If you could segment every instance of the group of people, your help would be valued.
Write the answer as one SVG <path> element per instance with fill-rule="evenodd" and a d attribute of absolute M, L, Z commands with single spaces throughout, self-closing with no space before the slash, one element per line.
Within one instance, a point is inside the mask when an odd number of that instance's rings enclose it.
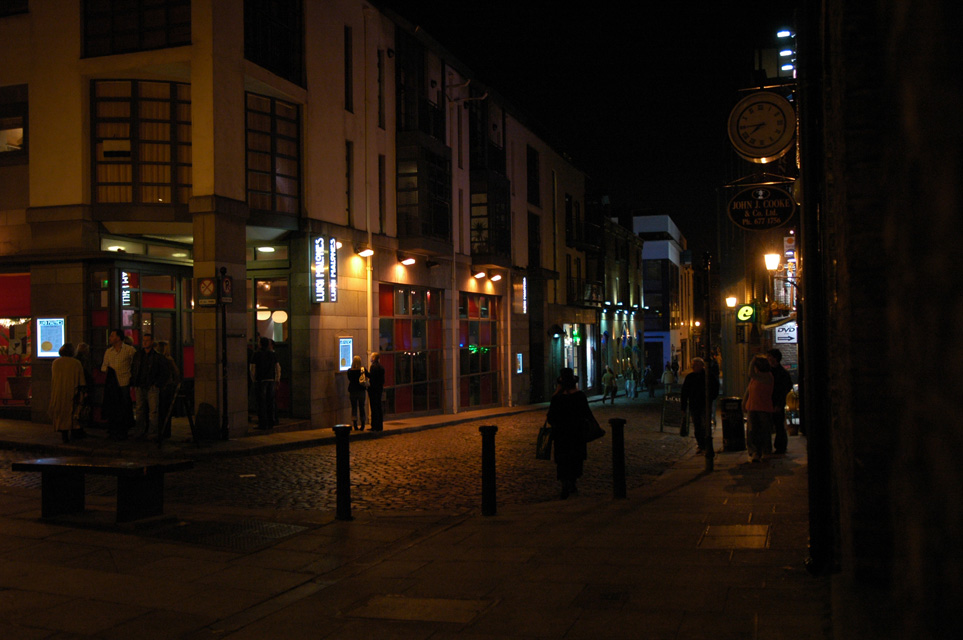
<path fill-rule="evenodd" d="M 625 398 L 637 398 L 641 392 L 647 389 L 650 398 L 655 397 L 655 392 L 659 384 L 660 380 L 650 365 L 646 365 L 645 369 L 639 369 L 633 362 L 629 361 L 622 376 L 624 383 Z M 613 405 L 615 398 L 619 393 L 619 377 L 609 365 L 604 367 L 601 382 L 603 394 L 602 403 L 609 398 Z M 668 362 L 661 383 L 667 388 L 675 382 L 676 378 L 671 369 Z"/>
<path fill-rule="evenodd" d="M 774 348 L 756 356 L 751 360 L 748 386 L 742 398 L 742 409 L 746 414 L 747 449 L 751 463 L 757 463 L 767 456 L 785 454 L 788 444 L 785 409 L 788 395 L 794 389 L 790 374 L 781 364 L 782 354 L 779 349 Z M 683 432 L 687 423 L 686 410 L 691 420 L 697 443 L 697 453 L 703 453 L 706 445 L 706 425 L 705 421 L 707 405 L 715 400 L 719 393 L 718 375 L 710 376 L 708 394 L 706 390 L 706 367 L 704 359 L 696 358 L 692 362 L 692 371 L 686 376 L 681 390 L 680 407 L 683 413 Z"/>
<path fill-rule="evenodd" d="M 371 418 L 369 430 L 374 431 L 383 431 L 383 412 L 382 397 L 385 381 L 385 370 L 380 361 L 380 353 L 372 352 L 369 369 L 364 367 L 360 356 L 354 356 L 350 367 L 346 373 L 348 384 L 348 391 L 351 408 L 352 429 L 363 431 L 366 427 L 366 399 L 370 405 Z"/>
<path fill-rule="evenodd" d="M 109 438 L 117 440 L 128 439 L 131 429 L 135 429 L 134 437 L 140 440 L 159 440 L 166 429 L 176 387 L 180 380 L 180 371 L 170 353 L 169 343 L 162 341 L 154 342 L 152 334 L 144 332 L 140 348 L 135 347 L 123 331 L 115 329 L 110 332 L 101 370 L 105 375 L 102 415 L 107 421 Z M 75 350 L 73 343 L 64 343 L 51 366 L 51 392 L 48 410 L 56 430 L 60 432 L 64 442 L 84 437 L 92 412 L 91 396 L 93 378 L 89 346 L 85 343 L 79 344 Z M 163 414 L 165 425 L 160 423 Z M 134 400 L 130 397 L 133 388 Z"/>

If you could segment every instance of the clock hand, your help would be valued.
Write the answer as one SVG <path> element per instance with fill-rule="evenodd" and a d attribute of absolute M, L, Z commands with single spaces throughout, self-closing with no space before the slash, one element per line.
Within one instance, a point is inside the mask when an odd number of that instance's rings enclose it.
<path fill-rule="evenodd" d="M 746 129 L 752 126 L 752 130 L 748 133 L 752 134 L 759 130 L 760 128 L 764 127 L 766 123 L 756 123 L 758 124 L 750 125 L 746 125 L 739 128 Z"/>

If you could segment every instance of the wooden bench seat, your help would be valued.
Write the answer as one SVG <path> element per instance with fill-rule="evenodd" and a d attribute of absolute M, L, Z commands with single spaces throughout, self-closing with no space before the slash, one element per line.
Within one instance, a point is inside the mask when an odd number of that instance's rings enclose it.
<path fill-rule="evenodd" d="M 193 460 L 154 461 L 91 457 L 51 457 L 20 461 L 12 463 L 12 471 L 40 472 L 42 485 L 42 517 L 47 518 L 65 515 L 83 513 L 85 509 L 85 478 L 87 474 L 113 476 L 117 478 L 117 499 L 116 522 L 129 522 L 163 514 L 163 481 L 165 473 L 193 468 Z"/>

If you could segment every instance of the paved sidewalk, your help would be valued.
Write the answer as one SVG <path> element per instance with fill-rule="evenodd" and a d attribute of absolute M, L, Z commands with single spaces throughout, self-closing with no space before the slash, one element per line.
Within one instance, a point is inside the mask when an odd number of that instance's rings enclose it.
<path fill-rule="evenodd" d="M 502 508 L 493 517 L 424 512 L 365 512 L 349 522 L 336 521 L 331 513 L 221 509 L 168 504 L 179 526 L 84 528 L 40 521 L 37 490 L 7 489 L 0 493 L 0 636 L 12 638 L 80 637 L 115 638 L 448 638 L 830 638 L 829 578 L 812 578 L 804 569 L 808 528 L 807 472 L 804 437 L 791 437 L 789 454 L 751 466 L 743 453 L 718 453 L 713 473 L 704 473 L 704 458 L 690 453 L 658 480 L 620 500 L 577 497 L 534 505 Z M 112 499 L 89 496 L 90 508 L 110 509 Z M 0 425 L 0 439 L 9 441 L 11 425 Z M 394 430 L 433 426 L 419 421 Z"/>

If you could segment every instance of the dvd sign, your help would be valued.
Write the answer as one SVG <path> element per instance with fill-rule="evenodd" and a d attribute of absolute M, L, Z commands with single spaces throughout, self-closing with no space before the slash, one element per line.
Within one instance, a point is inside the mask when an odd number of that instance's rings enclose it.
<path fill-rule="evenodd" d="M 775 344 L 797 344 L 797 324 L 793 321 L 775 328 Z"/>
<path fill-rule="evenodd" d="M 726 210 L 730 218 L 737 226 L 747 230 L 767 230 L 777 228 L 787 223 L 794 215 L 796 211 L 796 204 L 790 193 L 780 187 L 758 185 L 740 190 L 729 202 Z"/>

